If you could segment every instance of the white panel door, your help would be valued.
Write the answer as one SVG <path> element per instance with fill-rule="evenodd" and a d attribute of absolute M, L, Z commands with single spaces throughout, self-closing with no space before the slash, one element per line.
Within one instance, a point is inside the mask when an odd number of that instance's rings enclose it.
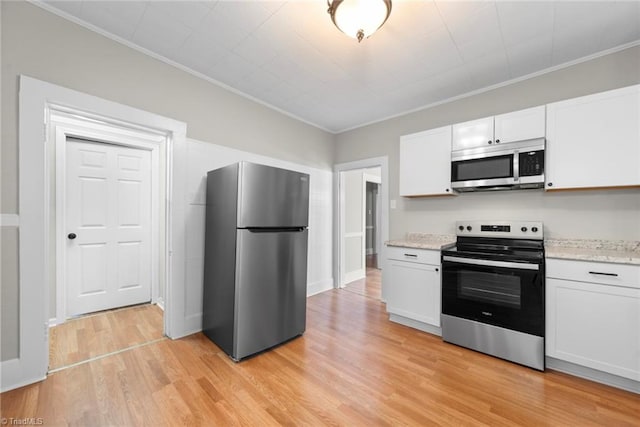
<path fill-rule="evenodd" d="M 67 236 L 66 267 L 66 287 L 67 317 L 123 306 L 151 301 L 151 152 L 142 150 L 106 144 L 68 140 L 66 152 L 66 231 Z"/>

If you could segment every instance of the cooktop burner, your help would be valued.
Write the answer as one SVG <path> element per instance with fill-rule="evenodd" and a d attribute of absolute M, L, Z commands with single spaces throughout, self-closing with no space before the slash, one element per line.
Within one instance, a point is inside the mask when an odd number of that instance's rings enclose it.
<path fill-rule="evenodd" d="M 456 225 L 457 240 L 455 246 L 443 250 L 441 253 L 460 257 L 510 261 L 516 261 L 538 263 L 544 259 L 543 234 L 543 226 L 541 222 L 521 221 L 458 221 Z"/>

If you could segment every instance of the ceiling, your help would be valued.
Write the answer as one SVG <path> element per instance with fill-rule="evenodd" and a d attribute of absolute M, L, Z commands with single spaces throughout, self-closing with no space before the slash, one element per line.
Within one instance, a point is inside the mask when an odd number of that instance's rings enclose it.
<path fill-rule="evenodd" d="M 378 121 L 560 66 L 596 54 L 640 41 L 640 1 L 468 1 L 394 0 L 390 18 L 379 31 L 361 43 L 342 34 L 330 21 L 325 0 L 287 1 L 46 1 L 42 6 L 153 54 L 306 122 L 335 133 Z"/>

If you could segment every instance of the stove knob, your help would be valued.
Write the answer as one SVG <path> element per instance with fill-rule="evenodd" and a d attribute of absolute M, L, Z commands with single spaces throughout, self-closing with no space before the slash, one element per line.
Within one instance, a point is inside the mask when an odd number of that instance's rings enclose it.
<path fill-rule="evenodd" d="M 460 231 L 463 231 L 464 230 L 464 226 L 461 225 L 458 227 Z"/>
<path fill-rule="evenodd" d="M 521 231 L 523 232 L 527 232 L 527 227 L 521 227 Z"/>
<path fill-rule="evenodd" d="M 536 233 L 538 230 L 538 228 L 536 227 L 532 227 L 531 230 L 532 232 Z"/>
<path fill-rule="evenodd" d="M 472 229 L 472 227 L 470 226 L 468 226 L 466 227 L 468 231 L 471 231 Z"/>

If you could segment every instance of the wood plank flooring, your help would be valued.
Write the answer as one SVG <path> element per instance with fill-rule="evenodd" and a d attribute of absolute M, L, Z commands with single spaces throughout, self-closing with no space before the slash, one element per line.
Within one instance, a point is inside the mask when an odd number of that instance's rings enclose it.
<path fill-rule="evenodd" d="M 366 268 L 366 277 L 349 283 L 345 286 L 344 290 L 356 293 L 365 296 L 379 300 L 381 299 L 381 270 L 374 268 Z"/>
<path fill-rule="evenodd" d="M 45 425 L 99 426 L 104 425 L 199 425 L 234 426 L 308 425 L 381 426 L 393 425 L 546 426 L 637 426 L 640 419 L 640 396 L 552 371 L 544 373 L 442 342 L 441 338 L 389 322 L 382 302 L 343 290 L 333 290 L 308 298 L 307 329 L 305 335 L 236 365 L 201 333 L 178 340 L 164 340 L 54 373 L 45 381 L 2 394 L 0 406 L 2 417 L 40 417 Z"/>
<path fill-rule="evenodd" d="M 163 312 L 157 305 L 146 304 L 101 312 L 69 320 L 63 324 L 50 328 L 50 343 L 49 369 L 53 370 L 96 357 L 158 339 L 163 338 Z"/>

